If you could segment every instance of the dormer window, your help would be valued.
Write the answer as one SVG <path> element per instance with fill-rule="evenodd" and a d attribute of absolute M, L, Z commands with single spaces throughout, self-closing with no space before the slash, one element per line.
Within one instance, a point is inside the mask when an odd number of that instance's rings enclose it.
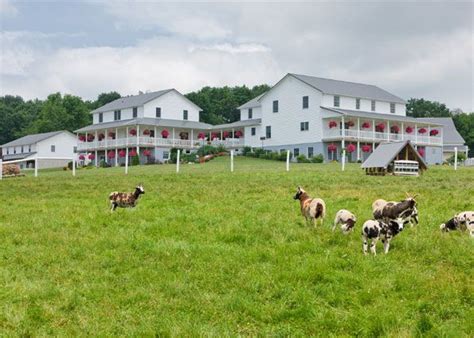
<path fill-rule="evenodd" d="M 188 110 L 183 110 L 183 120 L 188 120 Z"/>
<path fill-rule="evenodd" d="M 103 121 L 103 113 L 99 113 L 99 118 L 98 116 L 99 122 L 100 123 L 104 122 Z"/>
<path fill-rule="evenodd" d="M 376 109 L 376 102 L 377 101 L 373 100 L 371 102 L 371 111 L 375 111 Z"/>
<path fill-rule="evenodd" d="M 356 98 L 356 109 L 360 109 L 360 98 Z"/>
<path fill-rule="evenodd" d="M 334 107 L 340 107 L 340 96 L 334 96 Z"/>
<path fill-rule="evenodd" d="M 396 110 L 396 108 L 395 103 L 390 103 L 390 113 L 395 114 Z"/>
<path fill-rule="evenodd" d="M 253 117 L 253 112 L 252 108 L 249 108 L 248 111 L 248 119 L 252 119 Z"/>
<path fill-rule="evenodd" d="M 138 109 L 139 108 L 135 107 L 133 109 L 133 118 L 136 118 L 138 114 Z"/>
<path fill-rule="evenodd" d="M 115 110 L 114 113 L 114 120 L 116 121 L 121 120 L 121 110 Z"/>
<path fill-rule="evenodd" d="M 161 118 L 161 107 L 156 107 L 156 118 Z"/>

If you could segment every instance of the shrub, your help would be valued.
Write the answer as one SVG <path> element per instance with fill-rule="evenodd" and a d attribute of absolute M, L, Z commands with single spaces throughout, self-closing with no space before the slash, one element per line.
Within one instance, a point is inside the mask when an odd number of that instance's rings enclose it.
<path fill-rule="evenodd" d="M 463 162 L 466 160 L 466 155 L 463 153 L 459 153 L 458 151 L 458 163 Z M 454 161 L 455 161 L 454 155 L 453 155 L 447 159 L 447 162 L 452 165 L 454 165 Z"/>
<path fill-rule="evenodd" d="M 242 151 L 242 155 L 245 156 L 249 156 L 252 152 L 252 148 L 248 146 L 245 146 Z"/>
<path fill-rule="evenodd" d="M 139 165 L 140 163 L 139 157 L 140 156 L 136 155 L 132 157 L 131 165 L 136 166 L 134 165 Z"/>
<path fill-rule="evenodd" d="M 321 154 L 319 154 L 311 158 L 311 162 L 314 163 L 323 163 L 324 161 L 324 156 Z"/>
<path fill-rule="evenodd" d="M 227 153 L 227 150 L 223 145 L 219 145 L 216 149 L 217 153 Z"/>
<path fill-rule="evenodd" d="M 197 150 L 197 155 L 201 157 L 206 156 L 204 155 L 216 154 L 219 152 L 217 148 L 209 145 L 204 145 Z M 224 150 L 225 152 L 225 147 Z"/>
<path fill-rule="evenodd" d="M 99 164 L 99 166 L 102 168 L 106 168 L 111 166 L 104 160 L 101 160 Z"/>
<path fill-rule="evenodd" d="M 311 161 L 307 159 L 305 155 L 303 154 L 301 154 L 296 157 L 298 158 L 296 158 L 298 163 L 310 163 Z"/>

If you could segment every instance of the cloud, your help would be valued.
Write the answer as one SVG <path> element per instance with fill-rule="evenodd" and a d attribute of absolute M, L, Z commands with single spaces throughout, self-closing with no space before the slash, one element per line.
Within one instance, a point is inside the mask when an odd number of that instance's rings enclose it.
<path fill-rule="evenodd" d="M 18 10 L 17 9 L 12 3 L 10 0 L 0 0 L 0 14 L 2 17 L 5 16 L 15 16 L 18 14 Z"/>

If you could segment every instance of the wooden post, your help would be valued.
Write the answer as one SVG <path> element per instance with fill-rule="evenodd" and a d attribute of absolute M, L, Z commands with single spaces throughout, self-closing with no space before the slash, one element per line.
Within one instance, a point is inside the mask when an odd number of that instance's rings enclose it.
<path fill-rule="evenodd" d="M 287 150 L 286 165 L 286 171 L 289 171 L 290 169 L 290 150 Z"/>
<path fill-rule="evenodd" d="M 115 128 L 115 141 L 114 139 L 115 147 L 115 165 L 117 168 L 118 164 L 118 147 L 117 149 L 118 145 L 118 128 Z"/>
<path fill-rule="evenodd" d="M 125 174 L 128 174 L 128 145 L 126 149 L 125 165 Z"/>
<path fill-rule="evenodd" d="M 76 156 L 74 153 L 72 160 L 72 175 L 75 176 L 76 176 Z"/>
<path fill-rule="evenodd" d="M 139 125 L 135 126 L 137 127 L 137 144 L 136 149 L 138 157 L 140 153 L 139 150 L 140 152 L 139 145 L 139 138 L 140 132 Z"/>
<path fill-rule="evenodd" d="M 231 150 L 230 154 L 231 160 L 231 172 L 235 171 L 234 170 L 234 150 Z"/>
<path fill-rule="evenodd" d="M 454 157 L 454 170 L 457 170 L 458 162 L 458 149 L 456 146 L 454 149 L 455 152 Z"/>
<path fill-rule="evenodd" d="M 180 149 L 178 149 L 177 152 L 177 156 L 176 169 L 176 173 L 179 173 L 180 165 Z"/>
<path fill-rule="evenodd" d="M 345 160 L 346 152 L 345 148 L 343 148 L 342 153 L 342 171 L 345 171 Z"/>
<path fill-rule="evenodd" d="M 0 180 L 4 179 L 3 178 L 3 167 L 2 160 L 0 157 Z"/>
<path fill-rule="evenodd" d="M 358 162 L 361 158 L 360 149 L 360 118 L 357 118 L 357 160 Z"/>
<path fill-rule="evenodd" d="M 34 176 L 37 177 L 38 175 L 38 169 L 39 163 L 37 155 L 36 154 L 35 161 L 35 167 Z"/>

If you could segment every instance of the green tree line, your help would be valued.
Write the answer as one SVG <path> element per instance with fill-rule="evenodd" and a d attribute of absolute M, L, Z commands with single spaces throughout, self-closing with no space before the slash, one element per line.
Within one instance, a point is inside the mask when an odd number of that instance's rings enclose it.
<path fill-rule="evenodd" d="M 29 134 L 60 130 L 67 130 L 72 131 L 92 123 L 92 117 L 90 111 L 121 97 L 117 91 L 99 94 L 97 99 L 92 101 L 86 100 L 74 95 L 57 93 L 51 94 L 44 100 L 25 100 L 19 96 L 7 95 L 0 97 L 0 145 Z M 192 92 L 184 95 L 190 100 L 202 108 L 200 119 L 204 123 L 216 124 L 233 122 L 239 120 L 239 106 L 269 90 L 269 86 L 264 84 L 250 88 L 246 86 L 224 87 L 204 87 L 198 91 Z M 411 98 L 407 103 L 407 115 L 414 117 L 452 117 L 457 129 L 465 140 L 470 150 L 470 156 L 474 156 L 474 113 L 452 112 L 443 103 L 421 99 Z"/>

